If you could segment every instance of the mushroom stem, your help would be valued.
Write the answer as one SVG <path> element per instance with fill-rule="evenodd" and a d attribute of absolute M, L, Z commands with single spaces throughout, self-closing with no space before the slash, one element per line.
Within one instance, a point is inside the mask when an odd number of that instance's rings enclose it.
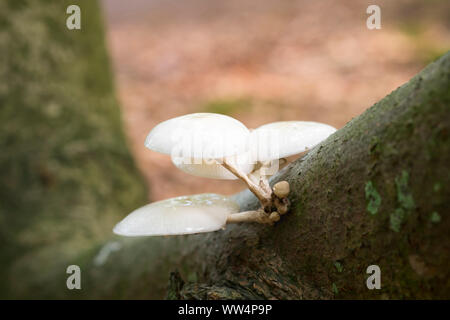
<path fill-rule="evenodd" d="M 262 224 L 272 224 L 280 219 L 278 214 L 274 214 L 268 215 L 261 209 L 258 210 L 254 211 L 247 211 L 238 213 L 230 214 L 227 218 L 227 224 L 235 223 L 248 222 L 254 222 Z"/>
<path fill-rule="evenodd" d="M 258 198 L 266 212 L 270 212 L 270 209 L 272 205 L 271 194 L 266 191 L 259 185 L 255 183 L 244 173 L 241 170 L 225 160 L 222 164 L 222 166 L 231 172 L 237 177 L 244 181 L 247 185 L 250 191 Z"/>
<path fill-rule="evenodd" d="M 263 164 L 259 169 L 259 184 L 262 189 L 270 196 L 272 196 L 272 190 L 270 186 L 266 175 L 265 172 L 268 167 L 268 165 L 267 164 Z"/>

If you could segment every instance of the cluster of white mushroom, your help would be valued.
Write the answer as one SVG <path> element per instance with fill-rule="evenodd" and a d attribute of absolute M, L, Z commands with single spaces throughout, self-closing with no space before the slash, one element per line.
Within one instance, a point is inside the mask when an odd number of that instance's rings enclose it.
<path fill-rule="evenodd" d="M 226 223 L 253 222 L 272 224 L 289 210 L 289 184 L 285 181 L 278 182 L 271 188 L 267 179 L 279 170 L 280 163 L 287 157 L 299 154 L 310 149 L 337 130 L 329 125 L 315 122 L 291 121 L 269 123 L 250 131 L 246 126 L 237 120 L 225 115 L 210 113 L 196 113 L 182 116 L 162 122 L 150 131 L 144 145 L 151 150 L 170 155 L 174 165 L 181 170 L 192 175 L 217 179 L 241 179 L 259 200 L 262 205 L 258 210 L 239 212 L 239 205 L 229 197 L 212 193 L 178 197 L 152 203 L 134 211 L 114 227 L 115 234 L 128 236 L 173 235 L 215 231 L 225 227 Z"/>

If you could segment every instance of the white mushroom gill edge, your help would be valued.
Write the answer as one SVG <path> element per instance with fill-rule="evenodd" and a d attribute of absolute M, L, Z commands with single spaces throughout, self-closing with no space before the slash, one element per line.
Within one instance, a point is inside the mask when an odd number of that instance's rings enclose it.
<path fill-rule="evenodd" d="M 177 156 L 214 159 L 224 157 L 231 156 L 245 152 L 248 147 L 248 140 L 250 136 L 250 132 L 246 126 L 239 121 L 226 115 L 210 113 L 193 113 L 170 119 L 160 123 L 152 129 L 146 138 L 145 142 L 145 146 L 150 149 L 158 152 Z"/>
<path fill-rule="evenodd" d="M 134 211 L 117 224 L 113 230 L 116 234 L 124 236 L 145 236 L 176 235 L 189 234 L 215 231 L 224 227 L 230 214 L 239 212 L 239 205 L 228 197 L 216 194 L 208 193 L 172 198 L 152 203 L 142 207 Z"/>

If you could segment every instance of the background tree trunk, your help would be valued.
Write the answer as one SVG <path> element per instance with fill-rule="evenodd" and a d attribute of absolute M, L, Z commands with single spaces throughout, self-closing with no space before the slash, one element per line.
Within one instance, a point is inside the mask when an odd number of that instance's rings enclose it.
<path fill-rule="evenodd" d="M 111 228 L 127 212 L 148 201 L 144 182 L 136 168 L 127 148 L 121 125 L 120 112 L 115 96 L 108 56 L 105 49 L 103 26 L 97 1 L 1 0 L 0 5 L 0 128 L 0 298 L 38 298 L 74 296 L 66 287 L 66 266 L 79 263 L 78 257 L 104 243 L 111 235 Z M 66 9 L 72 3 L 81 7 L 81 30 L 68 30 L 66 26 Z"/>

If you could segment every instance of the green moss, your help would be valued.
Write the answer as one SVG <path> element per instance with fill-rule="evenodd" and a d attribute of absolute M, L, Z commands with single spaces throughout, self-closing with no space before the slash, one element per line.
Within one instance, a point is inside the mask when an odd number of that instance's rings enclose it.
<path fill-rule="evenodd" d="M 367 206 L 367 210 L 370 214 L 375 215 L 378 211 L 381 204 L 381 198 L 372 181 L 368 181 L 365 186 L 365 193 L 366 199 L 368 202 Z"/>
<path fill-rule="evenodd" d="M 433 223 L 439 223 L 441 221 L 441 217 L 438 212 L 434 211 L 434 213 L 433 211 L 430 217 L 430 221 Z"/>
<path fill-rule="evenodd" d="M 407 217 L 415 207 L 415 202 L 411 192 L 409 188 L 409 173 L 405 170 L 403 170 L 402 173 L 395 178 L 396 191 L 396 195 L 398 207 L 394 212 L 390 214 L 390 229 L 396 232 L 400 231 L 402 225 Z"/>
<path fill-rule="evenodd" d="M 337 261 L 334 263 L 334 265 L 339 273 L 341 273 L 343 271 L 343 267 L 341 263 Z"/>
<path fill-rule="evenodd" d="M 337 295 L 339 292 L 337 285 L 334 283 L 332 285 L 332 290 L 335 295 Z"/>
<path fill-rule="evenodd" d="M 405 217 L 405 211 L 401 208 L 397 208 L 390 216 L 390 226 L 391 230 L 396 231 L 394 232 L 399 232 L 401 228 L 401 226 Z"/>
<path fill-rule="evenodd" d="M 397 190 L 397 199 L 401 207 L 405 209 L 406 210 L 411 210 L 415 208 L 415 203 L 412 195 L 409 189 L 408 185 L 409 179 L 409 175 L 407 171 L 403 170 L 401 174 L 401 175 L 396 177 L 395 182 Z"/>

